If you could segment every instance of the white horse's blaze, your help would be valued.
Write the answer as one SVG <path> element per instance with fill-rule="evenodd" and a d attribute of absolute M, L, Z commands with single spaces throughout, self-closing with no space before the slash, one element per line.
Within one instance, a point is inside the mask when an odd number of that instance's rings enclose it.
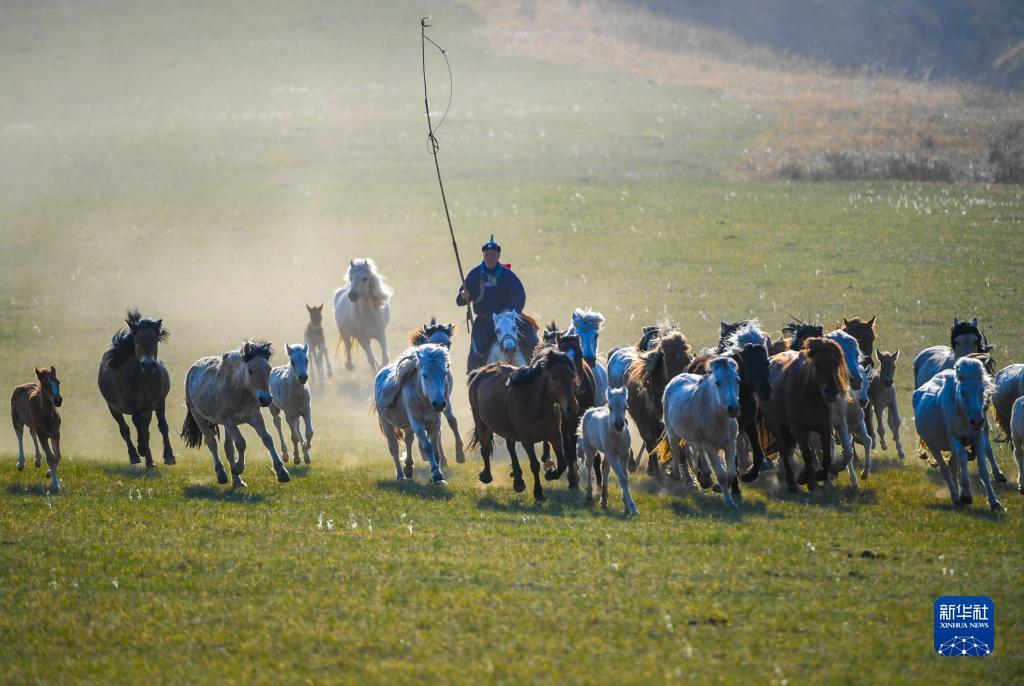
<path fill-rule="evenodd" d="M 583 454 L 587 471 L 587 501 L 593 500 L 593 463 L 597 452 L 605 456 L 601 466 L 603 478 L 602 482 L 601 503 L 602 507 L 607 507 L 609 470 L 614 469 L 621 489 L 625 515 L 638 514 L 637 508 L 631 496 L 626 468 L 626 464 L 630 451 L 630 434 L 626 419 L 627 401 L 627 392 L 625 388 L 618 388 L 608 392 L 608 406 L 589 408 L 583 417 L 578 430 L 580 449 Z"/>
<path fill-rule="evenodd" d="M 694 483 L 688 460 L 684 457 L 680 461 L 680 438 L 684 441 L 707 471 L 714 470 L 726 505 L 738 507 L 730 492 L 732 484 L 736 482 L 736 444 L 738 432 L 737 416 L 739 409 L 739 374 L 736 362 L 729 358 L 721 357 L 709 361 L 707 375 L 681 374 L 671 380 L 665 390 L 663 402 L 666 437 L 671 452 L 673 474 L 678 474 L 681 461 L 690 483 Z M 725 465 L 718 457 L 719 451 L 723 451 Z"/>
<path fill-rule="evenodd" d="M 1002 509 L 992 487 L 985 457 L 987 439 L 984 430 L 984 409 L 986 398 L 991 389 L 991 381 L 981 362 L 965 356 L 956 362 L 954 369 L 940 372 L 913 393 L 913 403 L 917 432 L 939 465 L 954 504 L 970 504 L 972 500 L 968 476 L 968 447 L 972 448 L 991 509 Z M 952 473 L 943 456 L 943 452 L 952 453 Z M 959 489 L 954 476 L 954 472 L 959 473 Z"/>
<path fill-rule="evenodd" d="M 300 345 L 285 344 L 290 363 L 273 369 L 271 373 L 270 387 L 273 399 L 270 409 L 275 427 L 279 435 L 282 458 L 286 463 L 289 458 L 280 416 L 283 411 L 290 431 L 290 436 L 293 446 L 294 462 L 297 466 L 300 462 L 299 448 L 301 443 L 302 451 L 302 458 L 307 465 L 311 462 L 310 449 L 314 432 L 312 424 L 310 394 L 306 381 L 308 380 L 309 350 L 308 344 Z M 300 421 L 305 423 L 305 440 L 303 441 L 300 432 Z"/>
<path fill-rule="evenodd" d="M 378 272 L 375 263 L 370 259 L 351 260 L 342 288 L 335 291 L 334 297 L 336 322 L 339 333 L 339 347 L 345 343 L 346 369 L 352 370 L 351 351 L 353 341 L 357 341 L 364 351 L 369 365 L 375 373 L 379 368 L 370 346 L 371 341 L 376 340 L 381 348 L 383 366 L 389 362 L 385 330 L 390 318 L 389 301 L 393 292 Z"/>

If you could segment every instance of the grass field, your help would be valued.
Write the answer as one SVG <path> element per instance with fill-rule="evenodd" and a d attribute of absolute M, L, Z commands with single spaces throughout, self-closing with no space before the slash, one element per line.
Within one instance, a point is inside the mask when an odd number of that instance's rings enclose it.
<path fill-rule="evenodd" d="M 1023 500 L 1008 483 L 996 489 L 1007 513 L 952 509 L 938 476 L 914 458 L 909 363 L 920 348 L 946 341 L 952 317 L 979 317 L 1002 365 L 1023 359 L 1021 226 L 1024 202 L 1021 187 L 880 182 L 814 184 L 737 180 L 750 146 L 771 136 L 776 118 L 712 87 L 646 78 L 608 63 L 533 59 L 489 41 L 488 22 L 461 5 L 300 3 L 109 3 L 13 4 L 0 9 L 0 239 L 0 380 L 8 388 L 31 379 L 33 365 L 55 365 L 64 383 L 62 494 L 47 495 L 41 471 L 16 472 L 14 432 L 0 442 L 0 682 L 71 682 L 537 682 L 976 683 L 1012 683 L 1024 673 Z M 477 483 L 478 459 L 452 469 L 446 490 L 393 482 L 389 456 L 367 408 L 371 377 L 362 360 L 314 393 L 314 464 L 284 486 L 275 482 L 266 456 L 251 441 L 245 493 L 217 487 L 208 453 L 177 446 L 178 467 L 133 470 L 94 383 L 99 357 L 130 304 L 163 318 L 172 335 L 160 352 L 172 375 L 170 423 L 181 427 L 184 372 L 195 358 L 232 349 L 244 336 L 268 336 L 278 348 L 301 339 L 306 302 L 329 301 L 351 257 L 373 256 L 395 288 L 389 350 L 401 350 L 405 333 L 434 314 L 457 322 L 457 277 L 424 136 L 418 18 L 428 13 L 455 67 L 455 104 L 438 137 L 454 220 L 466 261 L 493 231 L 529 290 L 528 312 L 565 323 L 572 308 L 590 304 L 607 316 L 601 349 L 632 342 L 642 325 L 669 316 L 698 347 L 716 341 L 718 322 L 756 315 L 775 333 L 791 314 L 830 323 L 843 316 L 879 314 L 879 348 L 903 350 L 898 378 L 908 462 L 884 451 L 862 490 L 786 497 L 770 476 L 748 491 L 741 513 L 728 513 L 714 494 L 690 494 L 636 477 L 640 518 L 623 521 L 614 485 L 608 513 L 586 507 L 559 483 L 542 507 L 513 493 L 501 467 L 488 488 Z M 984 660 L 946 660 L 931 653 L 931 605 L 939 594 L 990 594 L 997 607 L 997 654 Z M 444 64 L 431 61 L 433 107 L 448 99 Z M 454 401 L 464 431 L 470 424 L 464 389 L 458 383 Z M 461 372 L 468 338 L 460 329 L 452 354 Z M 998 444 L 996 456 L 1012 481 L 1017 476 L 1008 450 Z"/>

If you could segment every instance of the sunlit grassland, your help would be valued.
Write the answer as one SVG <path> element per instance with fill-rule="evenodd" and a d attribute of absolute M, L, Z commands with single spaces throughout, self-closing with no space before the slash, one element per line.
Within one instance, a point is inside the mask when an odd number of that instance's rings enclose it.
<path fill-rule="evenodd" d="M 1024 359 L 1020 235 L 1024 204 L 1019 188 L 896 183 L 818 184 L 736 181 L 729 172 L 770 121 L 717 90 L 635 78 L 602 66 L 533 62 L 480 43 L 480 20 L 456 7 L 303 3 L 282 7 L 23 6 L 3 10 L 0 69 L 12 86 L 0 105 L 0 378 L 7 387 L 30 380 L 32 364 L 56 365 L 64 382 L 64 493 L 48 497 L 41 471 L 15 472 L 13 431 L 0 441 L 0 681 L 276 682 L 654 682 L 679 680 L 811 683 L 1010 682 L 1024 670 L 1024 614 L 1020 587 L 1021 497 L 1007 484 L 997 488 L 1008 513 L 951 509 L 939 479 L 914 456 L 909 363 L 919 348 L 946 341 L 952 317 L 979 317 L 1001 364 Z M 351 257 L 372 256 L 395 288 L 389 347 L 394 356 L 408 331 L 433 315 L 458 322 L 457 274 L 424 137 L 417 19 L 429 12 L 455 67 L 455 106 L 438 135 L 453 219 L 467 267 L 492 231 L 528 287 L 528 313 L 565 325 L 572 307 L 590 305 L 606 314 L 602 350 L 634 341 L 642 325 L 671 318 L 698 348 L 716 341 L 719 321 L 758 316 L 774 335 L 791 314 L 827 324 L 851 315 L 879 316 L 879 348 L 903 350 L 898 378 L 908 462 L 884 451 L 861 490 L 786 497 L 770 476 L 747 492 L 741 513 L 726 513 L 719 498 L 635 478 L 641 517 L 625 522 L 614 485 L 609 512 L 583 506 L 562 484 L 550 484 L 545 506 L 513 494 L 502 467 L 489 488 L 477 483 L 478 460 L 450 469 L 448 489 L 393 484 L 391 461 L 368 408 L 370 374 L 361 355 L 315 395 L 313 465 L 284 486 L 274 481 L 262 449 L 250 434 L 246 492 L 216 486 L 208 452 L 177 447 L 179 466 L 146 472 L 132 468 L 94 383 L 99 357 L 130 304 L 163 318 L 173 334 L 160 352 L 172 375 L 170 423 L 181 427 L 184 373 L 195 358 L 235 348 L 243 336 L 268 336 L 278 348 L 301 339 L 306 302 L 329 301 Z M 931 602 L 942 593 L 991 594 L 997 605 L 997 655 L 978 661 L 943 660 L 931 654 Z M 445 65 L 431 59 L 433 110 L 447 102 Z M 468 346 L 464 327 L 457 334 L 452 363 L 461 372 Z M 464 432 L 471 427 L 463 384 L 453 398 Z M 995 454 L 1012 480 L 1017 476 L 1005 446 Z"/>

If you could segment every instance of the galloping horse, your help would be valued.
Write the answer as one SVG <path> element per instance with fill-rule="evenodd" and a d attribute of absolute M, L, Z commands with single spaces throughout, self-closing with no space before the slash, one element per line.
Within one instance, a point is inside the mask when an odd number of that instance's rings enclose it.
<path fill-rule="evenodd" d="M 417 346 L 429 343 L 440 345 L 450 350 L 456 326 L 452 323 L 444 324 L 438 324 L 435 317 L 431 317 L 430 322 L 411 332 L 409 338 L 410 345 Z M 450 402 L 448 402 L 443 411 L 447 422 L 455 438 L 456 446 L 456 462 L 461 464 L 465 462 L 463 439 L 458 428 L 458 423 Z M 442 467 L 447 467 L 447 461 L 442 442 L 439 437 L 436 446 Z"/>
<path fill-rule="evenodd" d="M 304 331 L 304 343 L 309 349 L 317 375 L 317 381 L 322 385 L 324 381 L 324 374 L 323 367 L 326 362 L 326 374 L 329 379 L 333 375 L 331 366 L 330 357 L 327 351 L 325 334 L 322 323 L 322 317 L 324 302 L 317 306 L 306 305 L 310 320 Z"/>
<path fill-rule="evenodd" d="M 382 366 L 389 362 L 385 330 L 390 318 L 389 301 L 394 292 L 378 272 L 373 259 L 355 259 L 350 262 L 345 279 L 345 284 L 334 293 L 335 318 L 340 338 L 335 351 L 344 343 L 346 360 L 345 368 L 352 371 L 351 352 L 353 340 L 357 341 L 365 352 L 369 366 L 374 373 L 379 369 L 370 345 L 372 340 L 376 340 L 381 348 Z"/>
<path fill-rule="evenodd" d="M 19 446 L 18 469 L 23 470 L 25 460 L 23 442 L 23 427 L 28 426 L 35 449 L 35 467 L 39 467 L 41 463 L 39 448 L 40 443 L 46 456 L 48 468 L 47 476 L 51 478 L 51 490 L 56 493 L 60 491 L 60 484 L 57 474 L 57 468 L 61 459 L 60 446 L 60 431 L 61 419 L 57 410 L 62 404 L 62 397 L 60 393 L 60 382 L 53 366 L 49 369 L 35 368 L 37 383 L 24 384 L 15 388 L 11 400 L 11 412 L 13 427 L 17 437 Z"/>
<path fill-rule="evenodd" d="M 149 444 L 149 427 L 154 411 L 163 441 L 163 461 L 165 465 L 174 465 L 176 461 L 169 439 L 169 428 L 165 413 L 166 398 L 170 389 L 170 378 L 167 370 L 158 357 L 158 344 L 167 340 L 169 333 L 162 325 L 162 321 L 143 318 L 137 310 L 129 310 L 125 319 L 126 326 L 113 335 L 109 349 L 102 356 L 98 374 L 98 386 L 127 446 L 130 464 L 139 464 L 144 456 L 148 468 L 155 466 Z M 137 433 L 138 449 L 132 443 L 130 430 L 122 415 L 131 415 Z"/>
<path fill-rule="evenodd" d="M 273 397 L 270 409 L 274 424 L 279 436 L 283 462 L 287 463 L 289 456 L 282 428 L 280 413 L 284 412 L 293 446 L 294 464 L 300 464 L 299 448 L 301 444 L 305 464 L 310 464 L 310 450 L 314 431 L 312 426 L 310 393 L 307 385 L 309 364 L 309 344 L 299 345 L 286 344 L 286 353 L 289 359 L 289 363 L 271 369 L 270 388 Z M 303 441 L 300 434 L 300 419 L 305 423 L 305 440 Z"/>
<path fill-rule="evenodd" d="M 273 352 L 271 343 L 260 340 L 246 340 L 238 350 L 197 360 L 188 371 L 185 384 L 186 407 L 187 411 L 181 434 L 188 448 L 198 448 L 204 440 L 212 455 L 218 483 L 225 484 L 228 478 L 218 453 L 216 439 L 219 423 L 225 427 L 224 448 L 231 469 L 233 486 L 243 488 L 246 484 L 240 477 L 245 468 L 244 454 L 246 443 L 239 429 L 239 424 L 248 424 L 254 428 L 269 453 L 279 482 L 289 482 L 290 476 L 275 448 L 273 440 L 266 428 L 261 408 L 270 406 L 273 398 L 269 388 L 271 372 L 270 358 Z"/>

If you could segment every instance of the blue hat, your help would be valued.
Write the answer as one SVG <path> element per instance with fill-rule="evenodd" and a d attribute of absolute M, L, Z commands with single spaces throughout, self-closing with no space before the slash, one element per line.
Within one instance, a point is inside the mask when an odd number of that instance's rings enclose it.
<path fill-rule="evenodd" d="M 492 250 L 497 250 L 500 254 L 501 250 L 500 245 L 496 243 L 494 239 L 494 235 L 492 234 L 489 241 L 487 242 L 481 247 L 481 251 Z"/>

